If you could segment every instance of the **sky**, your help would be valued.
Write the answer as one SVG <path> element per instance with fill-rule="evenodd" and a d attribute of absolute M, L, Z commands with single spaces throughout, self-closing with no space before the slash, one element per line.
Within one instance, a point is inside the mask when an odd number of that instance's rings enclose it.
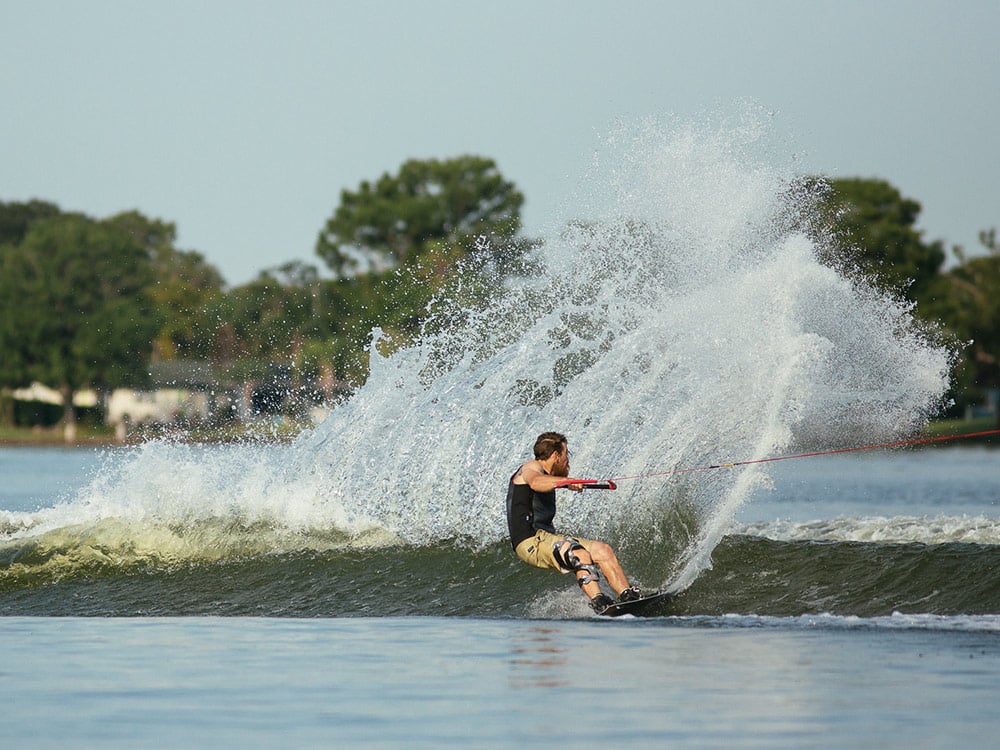
<path fill-rule="evenodd" d="M 923 206 L 918 226 L 926 239 L 976 250 L 979 231 L 1000 226 L 1000 0 L 909 0 L 599 1 L 353 0 L 143 0 L 0 0 L 0 201 L 46 200 L 100 219 L 131 209 L 176 224 L 178 248 L 199 251 L 235 286 L 294 259 L 324 267 L 314 250 L 317 235 L 338 204 L 341 192 L 398 169 L 403 161 L 473 154 L 490 157 L 527 197 L 522 216 L 528 235 L 547 225 L 562 209 L 601 138 L 621 119 L 696 117 L 705 110 L 748 99 L 774 114 L 775 127 L 789 138 L 803 173 L 884 178 Z"/>

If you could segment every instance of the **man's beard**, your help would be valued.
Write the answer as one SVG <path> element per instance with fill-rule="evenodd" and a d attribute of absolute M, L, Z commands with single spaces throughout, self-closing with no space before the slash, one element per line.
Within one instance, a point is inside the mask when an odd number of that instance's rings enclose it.
<path fill-rule="evenodd" d="M 568 477 L 569 471 L 569 464 L 568 457 L 562 456 L 556 460 L 551 469 L 551 474 L 558 477 Z"/>

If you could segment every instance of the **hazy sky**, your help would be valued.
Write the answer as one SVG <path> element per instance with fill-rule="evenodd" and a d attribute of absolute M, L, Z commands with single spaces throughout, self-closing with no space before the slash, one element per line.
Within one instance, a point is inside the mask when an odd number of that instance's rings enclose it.
<path fill-rule="evenodd" d="M 340 191 L 395 169 L 408 158 L 445 158 L 469 152 L 493 158 L 528 198 L 523 215 L 528 232 L 549 222 L 603 135 L 618 118 L 688 116 L 744 98 L 776 112 L 775 127 L 793 141 L 804 172 L 885 178 L 923 205 L 920 224 L 927 237 L 974 249 L 978 231 L 1000 224 L 1000 0 L 920 0 L 658 1 L 432 0 L 387 2 L 207 0 L 0 0 L 0 201 L 41 198 L 101 219 L 130 208 L 177 224 L 180 248 L 200 250 L 232 284 L 245 283 L 264 269 L 298 258 L 323 267 L 313 249 L 317 234 L 340 200 Z"/>

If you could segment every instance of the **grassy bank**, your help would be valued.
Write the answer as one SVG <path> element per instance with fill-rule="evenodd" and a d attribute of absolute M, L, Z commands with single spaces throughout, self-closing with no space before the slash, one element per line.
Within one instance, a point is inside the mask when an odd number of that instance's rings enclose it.
<path fill-rule="evenodd" d="M 213 428 L 199 428 L 188 430 L 161 428 L 135 431 L 129 434 L 123 443 L 118 440 L 113 427 L 78 426 L 75 442 L 67 443 L 62 427 L 38 428 L 0 427 L 0 446 L 84 446 L 134 445 L 157 439 L 196 443 L 289 442 L 311 424 L 285 421 L 278 424 L 269 422 L 246 425 L 235 425 Z"/>
<path fill-rule="evenodd" d="M 66 443 L 62 427 L 44 428 L 27 428 L 0 426 L 0 445 L 15 446 L 19 445 L 32 446 L 60 446 L 73 445 L 78 446 L 115 444 L 114 428 L 85 426 L 81 425 L 77 429 L 76 440 L 72 443 Z"/>
<path fill-rule="evenodd" d="M 933 422 L 929 425 L 926 431 L 927 437 L 938 438 L 963 435 L 1000 429 L 1000 424 L 996 418 L 990 417 L 971 420 L 945 420 Z M 1000 444 L 1000 435 L 991 435 L 974 438 L 964 438 L 960 441 L 953 442 L 970 442 Z M 947 444 L 953 444 L 950 440 Z"/>
<path fill-rule="evenodd" d="M 313 425 L 285 420 L 279 423 L 271 422 L 213 428 L 199 428 L 188 431 L 176 430 L 162 430 L 136 431 L 127 437 L 125 444 L 137 444 L 153 439 L 167 439 L 185 442 L 208 443 L 271 442 L 288 442 Z M 66 446 L 62 428 L 17 428 L 0 426 L 0 446 Z M 924 433 L 927 438 L 942 438 L 998 429 L 997 419 L 988 417 L 974 420 L 953 420 L 932 422 Z M 82 425 L 77 428 L 76 446 L 119 445 L 113 427 Z M 1000 445 L 1000 434 L 975 438 L 965 438 L 941 443 L 947 445 L 972 443 Z"/>

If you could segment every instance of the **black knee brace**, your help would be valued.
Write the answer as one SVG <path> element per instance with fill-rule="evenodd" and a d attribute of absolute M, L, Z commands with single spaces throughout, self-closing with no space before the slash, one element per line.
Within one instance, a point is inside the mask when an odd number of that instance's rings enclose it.
<path fill-rule="evenodd" d="M 556 559 L 565 570 L 569 570 L 575 573 L 583 572 L 587 575 L 577 577 L 578 585 L 582 588 L 589 583 L 599 581 L 600 575 L 598 567 L 592 563 L 586 564 L 582 563 L 574 552 L 585 549 L 580 543 L 572 539 L 565 539 L 553 545 L 553 552 Z M 567 544 L 569 548 L 564 551 L 561 549 Z"/>

